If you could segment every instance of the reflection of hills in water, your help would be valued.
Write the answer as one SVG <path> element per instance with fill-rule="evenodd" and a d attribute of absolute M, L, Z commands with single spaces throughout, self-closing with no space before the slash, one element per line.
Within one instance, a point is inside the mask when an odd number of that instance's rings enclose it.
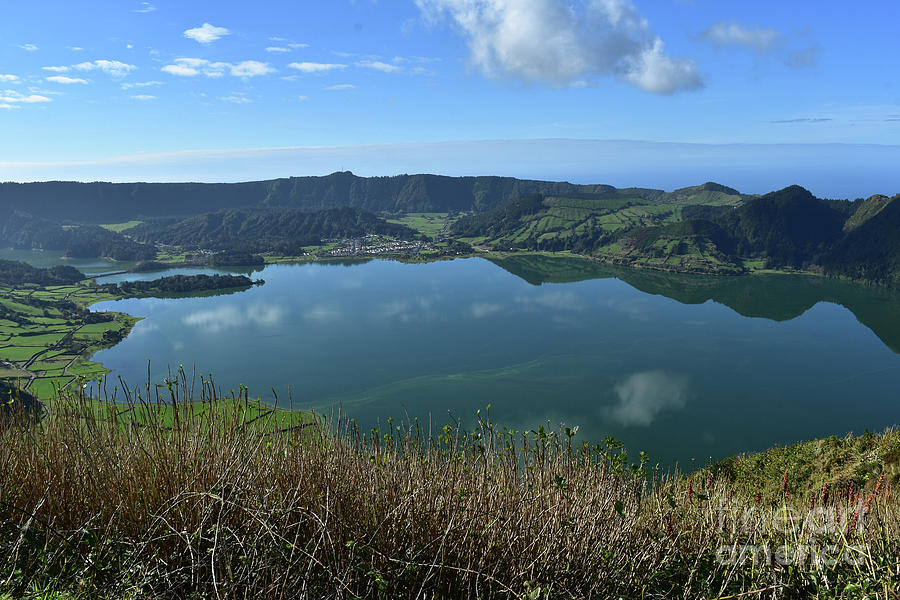
<path fill-rule="evenodd" d="M 686 304 L 700 304 L 711 300 L 729 307 L 744 316 L 784 321 L 799 317 L 819 302 L 830 302 L 843 306 L 852 312 L 860 322 L 869 328 L 895 353 L 900 353 L 900 293 L 892 290 L 813 276 L 797 275 L 713 276 L 670 273 L 613 266 L 586 259 L 554 257 L 539 255 L 525 255 L 491 260 L 498 266 L 534 285 L 545 283 L 565 283 L 602 278 L 617 278 L 645 293 L 665 296 Z"/>

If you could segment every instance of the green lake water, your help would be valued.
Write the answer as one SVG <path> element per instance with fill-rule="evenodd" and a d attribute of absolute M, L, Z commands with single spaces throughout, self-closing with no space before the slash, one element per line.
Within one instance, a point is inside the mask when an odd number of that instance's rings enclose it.
<path fill-rule="evenodd" d="M 197 298 L 133 299 L 95 304 L 94 310 L 113 310 L 144 317 L 124 342 L 93 357 L 133 386 L 145 383 L 149 359 L 154 380 L 162 380 L 170 367 L 212 375 L 225 391 L 245 385 L 271 403 L 276 392 L 281 403 L 330 413 L 337 407 L 367 428 L 392 417 L 430 419 L 439 426 L 458 418 L 470 425 L 475 411 L 489 406 L 494 421 L 517 430 L 534 428 L 543 423 L 578 425 L 580 438 L 597 442 L 612 434 L 634 452 L 646 450 L 654 461 L 682 465 L 816 437 L 881 430 L 900 422 L 900 293 L 815 277 L 778 275 L 719 278 L 616 269 L 585 260 L 521 256 L 496 262 L 470 259 L 412 265 L 382 260 L 350 265 L 324 263 L 269 266 L 253 275 L 267 282 L 242 293 Z M 146 280 L 171 273 L 140 274 Z"/>

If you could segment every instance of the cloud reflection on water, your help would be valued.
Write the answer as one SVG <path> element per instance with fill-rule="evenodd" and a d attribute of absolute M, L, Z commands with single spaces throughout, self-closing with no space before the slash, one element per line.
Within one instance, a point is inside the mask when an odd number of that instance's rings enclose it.
<path fill-rule="evenodd" d="M 648 427 L 661 412 L 668 410 L 680 410 L 686 406 L 688 382 L 686 377 L 669 374 L 663 371 L 647 371 L 633 374 L 613 388 L 618 400 L 617 404 L 605 408 L 606 415 L 614 421 L 624 426 Z"/>

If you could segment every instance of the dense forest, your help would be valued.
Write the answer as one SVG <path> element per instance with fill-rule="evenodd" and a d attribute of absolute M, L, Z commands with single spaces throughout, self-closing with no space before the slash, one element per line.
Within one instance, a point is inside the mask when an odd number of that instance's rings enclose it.
<path fill-rule="evenodd" d="M 417 239 L 419 234 L 406 226 L 390 223 L 365 210 L 347 207 L 311 212 L 292 210 L 275 210 L 253 209 L 229 210 L 203 214 L 178 221 L 167 220 L 149 221 L 129 231 L 136 240 L 217 251 L 246 252 L 263 252 L 270 251 L 290 255 L 299 254 L 304 246 L 319 245 L 325 239 L 339 239 L 359 237 L 371 234 L 385 235 L 402 239 Z"/>
<path fill-rule="evenodd" d="M 57 251 L 71 258 L 87 258 L 108 257 L 116 260 L 127 261 L 149 260 L 155 257 L 156 251 L 154 247 L 139 243 L 119 234 L 95 225 L 79 225 L 65 226 L 51 220 L 18 210 L 11 210 L 0 222 L 0 247 L 9 247 L 19 249 L 37 249 Z"/>
<path fill-rule="evenodd" d="M 239 275 L 200 275 L 176 275 L 162 278 L 151 281 L 126 281 L 115 284 L 105 284 L 100 287 L 111 293 L 128 297 L 135 297 L 192 293 L 240 288 L 248 288 L 253 285 L 263 284 L 262 280 L 254 281 L 247 276 Z"/>
<path fill-rule="evenodd" d="M 84 279 L 85 275 L 73 267 L 69 266 L 56 266 L 48 268 L 37 268 L 23 262 L 4 260 L 0 259 L 0 285 L 15 286 L 25 284 L 35 284 L 44 286 L 63 285 L 71 284 Z"/>

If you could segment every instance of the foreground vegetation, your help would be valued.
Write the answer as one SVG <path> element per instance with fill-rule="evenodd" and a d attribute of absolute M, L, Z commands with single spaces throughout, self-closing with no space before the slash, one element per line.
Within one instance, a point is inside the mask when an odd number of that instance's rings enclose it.
<path fill-rule="evenodd" d="M 900 587 L 900 506 L 895 493 L 900 437 L 895 433 L 778 450 L 756 457 L 741 457 L 692 475 L 679 476 L 650 469 L 645 456 L 633 461 L 613 439 L 597 446 L 579 442 L 577 429 L 507 431 L 483 416 L 474 431 L 386 421 L 381 429 L 363 433 L 336 416 L 286 424 L 273 412 L 260 412 L 244 392 L 222 399 L 208 380 L 194 385 L 180 373 L 162 385 L 132 392 L 119 405 L 91 401 L 87 392 L 58 399 L 42 421 L 6 419 L 0 439 L 0 597 L 61 593 L 67 598 L 195 597 L 348 598 L 450 597 L 455 598 L 887 598 Z M 818 468 L 832 458 L 856 467 L 839 473 Z M 820 487 L 811 470 L 833 477 Z"/>

